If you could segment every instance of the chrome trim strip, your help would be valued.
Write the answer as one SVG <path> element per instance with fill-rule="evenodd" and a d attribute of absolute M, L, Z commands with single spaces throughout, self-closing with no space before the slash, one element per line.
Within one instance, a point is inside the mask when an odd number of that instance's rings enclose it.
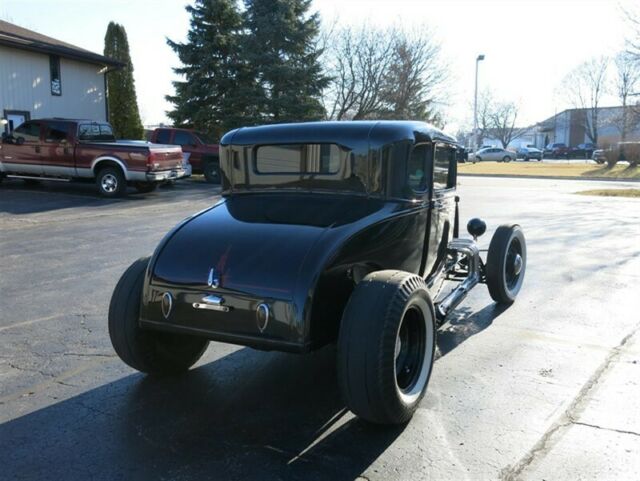
<path fill-rule="evenodd" d="M 231 310 L 229 307 L 225 306 L 216 305 L 200 303 L 195 302 L 191 305 L 196 309 L 211 310 L 224 312 L 228 312 Z"/>
<path fill-rule="evenodd" d="M 227 312 L 231 310 L 231 308 L 223 305 L 225 301 L 223 297 L 214 295 L 209 295 L 202 298 L 201 302 L 195 302 L 191 305 L 197 309 L 214 310 L 216 311 Z"/>

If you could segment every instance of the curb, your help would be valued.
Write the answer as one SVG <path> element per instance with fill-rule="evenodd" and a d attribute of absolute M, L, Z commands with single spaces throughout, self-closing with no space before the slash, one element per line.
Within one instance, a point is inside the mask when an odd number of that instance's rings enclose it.
<path fill-rule="evenodd" d="M 640 183 L 640 179 L 636 178 L 634 179 L 599 177 L 562 176 L 525 175 L 503 174 L 490 174 L 468 173 L 462 173 L 458 172 L 457 176 L 466 177 L 492 177 L 505 178 L 528 179 L 569 180 L 599 181 L 612 182 L 623 182 Z"/>

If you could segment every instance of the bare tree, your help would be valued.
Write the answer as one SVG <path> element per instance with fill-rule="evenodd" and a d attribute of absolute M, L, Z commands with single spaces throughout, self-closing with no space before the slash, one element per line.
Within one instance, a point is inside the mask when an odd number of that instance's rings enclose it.
<path fill-rule="evenodd" d="M 391 31 L 374 31 L 365 26 L 356 31 L 346 28 L 336 32 L 332 47 L 327 48 L 325 57 L 327 61 L 326 69 L 332 80 L 325 98 L 329 105 L 327 109 L 329 118 L 339 120 L 368 118 L 382 107 L 381 89 L 392 58 L 393 43 Z"/>
<path fill-rule="evenodd" d="M 580 109 L 584 109 L 585 114 L 580 116 L 581 122 L 585 130 L 587 137 L 595 144 L 597 144 L 600 125 L 599 110 L 600 102 L 607 89 L 607 73 L 609 62 L 609 58 L 604 56 L 592 59 L 580 65 L 568 74 L 563 81 L 563 90 L 574 107 Z"/>
<path fill-rule="evenodd" d="M 384 30 L 363 26 L 360 30 L 342 29 L 333 35 L 332 46 L 325 49 L 325 63 L 327 74 L 333 79 L 324 96 L 328 118 L 339 120 L 380 118 L 417 119 L 440 123 L 439 108 L 448 68 L 441 62 L 440 47 L 426 29 L 416 33 L 407 33 L 396 27 Z"/>
<path fill-rule="evenodd" d="M 447 77 L 447 67 L 441 62 L 440 47 L 427 28 L 422 28 L 410 33 L 399 31 L 394 35 L 393 59 L 385 76 L 385 84 L 382 95 L 386 111 L 380 112 L 386 117 L 396 119 L 419 119 L 443 126 L 443 122 L 437 107 L 443 96 L 444 84 Z"/>
<path fill-rule="evenodd" d="M 627 38 L 627 54 L 637 62 L 640 62 L 640 12 L 622 8 L 622 12 L 625 16 L 631 28 L 631 36 Z"/>
<path fill-rule="evenodd" d="M 627 133 L 637 125 L 640 120 L 640 110 L 638 106 L 630 102 L 630 98 L 636 91 L 640 83 L 640 62 L 627 52 L 622 52 L 616 56 L 615 61 L 616 73 L 615 71 L 614 86 L 615 92 L 621 104 L 622 108 L 620 114 L 613 117 L 611 121 L 620 131 L 622 141 L 626 141 Z"/>
<path fill-rule="evenodd" d="M 489 132 L 491 128 L 491 115 L 494 102 L 493 93 L 489 90 L 485 88 L 478 97 L 477 110 L 477 115 L 478 123 L 477 127 L 478 143 L 482 147 L 485 138 L 489 136 Z M 470 108 L 474 108 L 472 104 Z"/>
<path fill-rule="evenodd" d="M 512 141 L 520 137 L 525 133 L 526 129 L 516 127 L 516 123 L 518 116 L 518 106 L 513 102 L 499 102 L 494 105 L 489 114 L 492 136 L 498 139 L 501 143 L 503 148 L 507 148 Z"/>

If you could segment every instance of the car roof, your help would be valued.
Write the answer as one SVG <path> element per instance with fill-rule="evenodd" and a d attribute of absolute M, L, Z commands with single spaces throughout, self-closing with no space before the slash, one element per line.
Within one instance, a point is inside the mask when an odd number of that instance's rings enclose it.
<path fill-rule="evenodd" d="M 382 120 L 380 121 L 329 121 L 277 124 L 241 128 L 231 131 L 224 135 L 220 142 L 221 145 L 248 145 L 290 143 L 317 143 L 330 142 L 345 146 L 352 146 L 361 142 L 374 140 L 382 144 L 403 141 L 421 142 L 440 141 L 456 143 L 455 138 L 446 134 L 434 126 L 425 122 L 415 121 L 396 121 Z"/>

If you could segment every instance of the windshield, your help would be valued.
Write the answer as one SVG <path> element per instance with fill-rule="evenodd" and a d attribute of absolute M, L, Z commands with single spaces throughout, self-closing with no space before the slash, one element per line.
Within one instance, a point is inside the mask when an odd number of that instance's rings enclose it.
<path fill-rule="evenodd" d="M 116 139 L 111 126 L 105 123 L 92 123 L 90 124 L 80 124 L 78 130 L 78 138 L 82 141 L 89 141 L 112 142 L 116 140 Z"/>

